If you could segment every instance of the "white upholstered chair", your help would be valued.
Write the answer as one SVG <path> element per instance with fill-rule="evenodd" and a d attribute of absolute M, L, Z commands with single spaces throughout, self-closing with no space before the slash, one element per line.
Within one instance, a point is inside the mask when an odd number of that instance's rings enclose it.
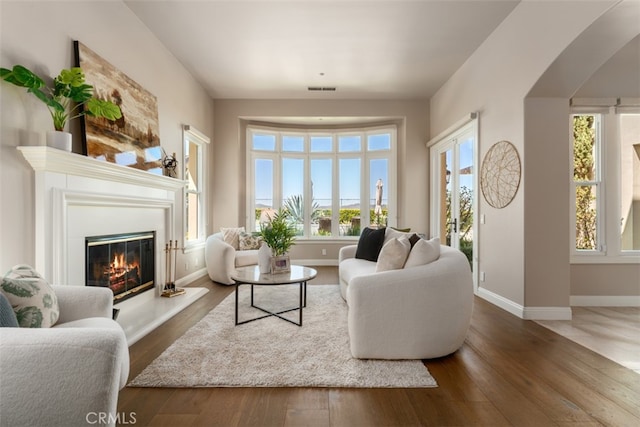
<path fill-rule="evenodd" d="M 213 281 L 221 284 L 230 285 L 235 283 L 231 276 L 235 268 L 243 266 L 254 265 L 258 264 L 258 249 L 240 250 L 224 241 L 221 231 L 209 236 L 206 241 L 205 250 L 205 259 L 207 271 L 209 276 Z"/>
<path fill-rule="evenodd" d="M 107 425 L 116 425 L 118 391 L 125 386 L 129 373 L 129 352 L 123 328 L 113 320 L 113 292 L 106 288 L 75 286 L 52 286 L 58 299 L 60 315 L 56 324 L 50 328 L 0 328 L 0 425 L 6 426 L 84 426 L 96 422 L 101 413 Z"/>

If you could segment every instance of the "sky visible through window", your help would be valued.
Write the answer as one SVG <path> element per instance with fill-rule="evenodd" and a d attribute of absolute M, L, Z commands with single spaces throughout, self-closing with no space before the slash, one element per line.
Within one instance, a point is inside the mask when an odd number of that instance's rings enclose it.
<path fill-rule="evenodd" d="M 460 168 L 461 172 L 460 177 L 460 188 L 466 187 L 473 190 L 474 172 L 471 168 L 470 172 L 468 169 L 473 167 L 473 137 L 467 140 L 460 144 Z"/>
<path fill-rule="evenodd" d="M 309 164 L 313 198 L 320 208 L 332 208 L 334 169 L 338 167 L 339 207 L 359 207 L 360 199 L 361 174 L 364 167 L 365 157 L 361 155 L 363 149 L 373 152 L 390 149 L 390 133 L 369 135 L 364 142 L 360 135 L 341 135 L 334 139 L 337 147 L 333 147 L 334 140 L 331 136 L 310 136 L 309 143 L 310 157 L 306 160 Z M 283 201 L 292 196 L 304 194 L 304 138 L 299 136 L 284 136 L 281 139 L 282 148 L 281 159 L 255 159 L 255 193 L 256 207 L 273 207 L 274 186 L 274 162 L 281 161 L 280 169 L 282 174 L 282 197 Z M 369 162 L 369 176 L 365 178 L 368 182 L 368 204 L 372 204 L 375 197 L 377 180 L 382 179 L 384 185 L 383 192 L 383 205 L 387 205 L 389 169 L 389 162 L 387 158 L 371 158 Z M 276 153 L 276 136 L 272 134 L 257 134 L 253 134 L 253 150 Z M 337 149 L 339 156 L 333 155 Z M 353 153 L 353 157 L 348 156 Z"/>

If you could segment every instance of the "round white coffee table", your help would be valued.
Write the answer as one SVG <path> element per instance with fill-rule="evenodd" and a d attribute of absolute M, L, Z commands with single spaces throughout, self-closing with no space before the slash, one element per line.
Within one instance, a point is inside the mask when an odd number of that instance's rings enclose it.
<path fill-rule="evenodd" d="M 236 268 L 230 277 L 236 282 L 235 299 L 235 325 L 243 324 L 268 317 L 274 316 L 298 326 L 302 326 L 303 314 L 303 308 L 306 307 L 306 293 L 307 281 L 311 280 L 316 277 L 317 271 L 312 268 L 296 265 L 290 265 L 290 272 L 270 274 L 261 274 L 259 270 L 258 266 L 249 266 Z M 275 312 L 270 311 L 258 306 L 254 302 L 254 286 L 268 286 L 289 285 L 291 284 L 299 284 L 300 294 L 299 305 L 294 307 Z M 239 287 L 243 285 L 251 285 L 251 307 L 263 311 L 266 315 L 239 322 L 238 310 L 239 302 Z M 280 315 L 294 310 L 299 310 L 299 323 Z"/>

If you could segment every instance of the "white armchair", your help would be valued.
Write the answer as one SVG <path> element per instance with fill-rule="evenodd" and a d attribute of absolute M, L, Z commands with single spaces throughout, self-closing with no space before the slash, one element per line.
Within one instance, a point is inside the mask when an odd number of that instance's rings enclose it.
<path fill-rule="evenodd" d="M 207 271 L 210 278 L 215 282 L 223 284 L 230 285 L 235 283 L 231 276 L 236 267 L 255 265 L 258 263 L 258 250 L 251 249 L 249 250 L 238 250 L 228 243 L 223 240 L 222 233 L 218 232 L 208 237 L 206 241 L 205 250 L 205 259 Z"/>
<path fill-rule="evenodd" d="M 107 288 L 53 285 L 61 312 L 58 321 L 52 328 L 0 328 L 0 421 L 1 426 L 79 426 L 95 423 L 101 414 L 107 425 L 115 425 L 116 420 L 118 392 L 126 385 L 129 373 L 129 353 L 124 330 L 112 319 L 113 293 Z"/>

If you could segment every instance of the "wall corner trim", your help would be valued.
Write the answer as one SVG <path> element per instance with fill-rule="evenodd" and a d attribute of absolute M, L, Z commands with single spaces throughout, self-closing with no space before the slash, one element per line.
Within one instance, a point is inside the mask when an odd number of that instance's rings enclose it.
<path fill-rule="evenodd" d="M 502 296 L 483 288 L 478 288 L 477 295 L 480 297 L 497 306 L 522 319 L 529 320 L 572 320 L 572 313 L 570 307 L 525 307 L 510 300 Z"/>
<path fill-rule="evenodd" d="M 472 112 L 462 118 L 446 129 L 430 139 L 430 140 L 426 142 L 426 147 L 428 148 L 434 145 L 445 137 L 452 133 L 461 128 L 470 122 L 478 119 L 479 113 L 477 112 Z"/>
<path fill-rule="evenodd" d="M 523 318 L 524 314 L 524 307 L 502 296 L 481 287 L 478 287 L 476 295 L 495 305 L 520 318 Z"/>

